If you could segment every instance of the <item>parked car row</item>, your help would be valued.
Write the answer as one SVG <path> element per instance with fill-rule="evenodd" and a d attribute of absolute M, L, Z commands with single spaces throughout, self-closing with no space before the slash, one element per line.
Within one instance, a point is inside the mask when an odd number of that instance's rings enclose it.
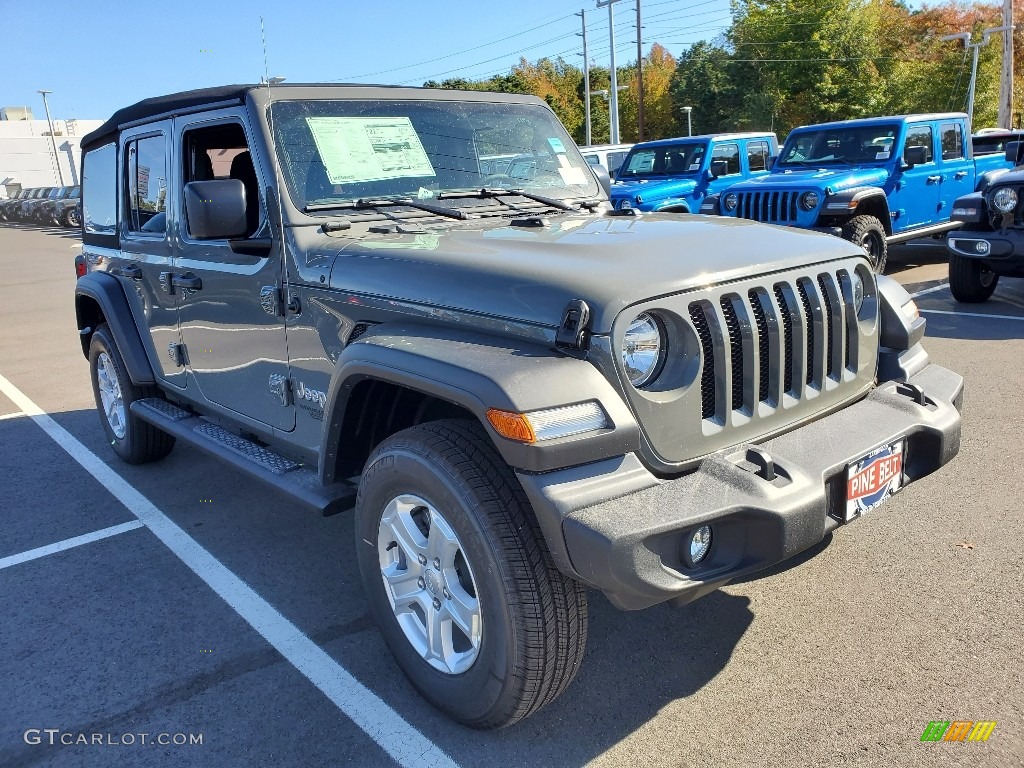
<path fill-rule="evenodd" d="M 951 218 L 956 198 L 985 188 L 1014 165 L 970 134 L 967 114 L 948 113 L 871 118 L 805 126 L 792 130 L 780 152 L 773 133 L 703 135 L 635 144 L 615 175 L 610 197 L 616 209 L 712 214 L 831 233 L 863 246 L 876 272 L 883 272 L 889 244 L 946 233 L 962 224 Z M 1000 144 L 1014 135 L 982 137 Z"/>
<path fill-rule="evenodd" d="M 5 221 L 69 227 L 78 227 L 81 223 L 81 190 L 79 185 L 67 186 L 25 188 L 12 197 L 4 200 L 0 200 L 0 220 Z"/>

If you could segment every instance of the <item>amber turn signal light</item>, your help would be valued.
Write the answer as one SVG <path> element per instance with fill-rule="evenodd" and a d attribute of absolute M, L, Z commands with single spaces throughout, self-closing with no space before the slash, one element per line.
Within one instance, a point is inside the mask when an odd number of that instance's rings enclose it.
<path fill-rule="evenodd" d="M 487 413 L 487 420 L 499 434 L 509 439 L 527 443 L 535 442 L 536 438 L 533 428 L 524 415 L 492 408 Z"/>

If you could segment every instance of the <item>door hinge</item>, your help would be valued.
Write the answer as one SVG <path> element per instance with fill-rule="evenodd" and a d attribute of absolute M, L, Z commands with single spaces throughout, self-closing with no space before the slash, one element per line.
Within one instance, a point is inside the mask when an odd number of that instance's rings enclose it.
<path fill-rule="evenodd" d="M 281 302 L 281 295 L 280 290 L 277 286 L 269 285 L 260 287 L 260 300 L 261 308 L 267 313 L 274 316 L 279 316 L 284 314 L 280 311 Z"/>
<path fill-rule="evenodd" d="M 187 361 L 187 357 L 185 345 L 180 343 L 173 342 L 169 343 L 167 348 L 168 356 L 175 365 L 179 367 L 186 365 Z"/>
<path fill-rule="evenodd" d="M 279 398 L 282 406 L 286 407 L 292 405 L 292 388 L 291 383 L 288 377 L 282 374 L 271 374 L 269 382 L 271 393 Z"/>

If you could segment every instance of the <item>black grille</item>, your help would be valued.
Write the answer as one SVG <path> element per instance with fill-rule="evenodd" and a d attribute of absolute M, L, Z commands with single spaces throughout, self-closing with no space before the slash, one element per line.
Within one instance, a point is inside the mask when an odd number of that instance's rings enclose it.
<path fill-rule="evenodd" d="M 828 287 L 825 275 L 820 275 L 818 281 L 821 291 L 822 299 L 825 305 L 826 337 L 826 351 L 827 371 L 829 376 L 836 376 L 838 372 L 836 369 L 833 346 L 833 306 Z"/>
<path fill-rule="evenodd" d="M 807 344 L 806 359 L 806 383 L 810 384 L 813 380 L 814 376 L 815 363 L 814 354 L 815 329 L 814 316 L 811 304 L 807 294 L 804 279 L 797 282 L 798 290 L 804 311 L 804 320 L 806 331 Z"/>
<path fill-rule="evenodd" d="M 798 192 L 786 191 L 762 192 L 738 192 L 737 201 L 737 217 L 772 223 L 794 223 L 797 218 L 797 208 Z"/>
<path fill-rule="evenodd" d="M 758 394 L 758 400 L 762 402 L 769 398 L 770 354 L 770 348 L 767 321 L 761 299 L 763 292 L 756 289 L 751 289 L 748 295 L 758 333 L 759 369 Z"/>
<path fill-rule="evenodd" d="M 730 345 L 732 369 L 732 408 L 739 411 L 743 406 L 743 343 L 740 325 L 731 297 L 722 297 L 720 302 L 726 322 Z"/>
<path fill-rule="evenodd" d="M 372 325 L 368 323 L 358 323 L 353 329 L 348 339 L 348 343 L 352 343 L 365 333 L 369 328 Z"/>
<path fill-rule="evenodd" d="M 700 341 L 702 351 L 703 365 L 701 380 L 702 418 L 713 418 L 716 412 L 715 371 L 714 346 L 709 324 L 702 305 L 694 302 L 689 307 L 689 313 Z"/>
<path fill-rule="evenodd" d="M 852 300 L 852 282 L 848 273 L 844 270 L 840 270 L 838 273 L 840 295 L 844 298 L 844 303 L 848 303 L 847 296 Z M 851 346 L 853 333 L 851 327 L 851 323 L 847 322 L 845 330 L 845 340 L 844 359 L 848 365 L 851 358 Z"/>
<path fill-rule="evenodd" d="M 791 310 L 786 299 L 781 285 L 776 284 L 774 288 L 774 293 L 782 314 L 784 358 L 784 382 L 783 391 L 788 392 L 793 391 L 793 347 Z"/>

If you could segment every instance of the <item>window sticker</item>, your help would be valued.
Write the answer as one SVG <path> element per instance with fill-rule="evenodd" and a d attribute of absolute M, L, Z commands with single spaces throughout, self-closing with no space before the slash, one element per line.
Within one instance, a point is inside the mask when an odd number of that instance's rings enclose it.
<path fill-rule="evenodd" d="M 549 138 L 548 142 L 552 149 L 556 153 L 565 153 L 566 150 L 562 142 L 559 138 L 555 137 L 553 138 Z"/>
<path fill-rule="evenodd" d="M 331 184 L 358 183 L 408 177 L 436 176 L 434 170 L 409 117 L 306 117 L 307 122 Z"/>
<path fill-rule="evenodd" d="M 700 161 L 692 163 L 689 167 L 688 171 L 695 171 L 700 169 Z"/>
<path fill-rule="evenodd" d="M 876 153 L 876 160 L 885 160 L 889 159 L 890 155 L 890 151 L 881 151 Z"/>
<path fill-rule="evenodd" d="M 563 168 L 570 168 L 572 167 L 571 163 L 565 154 L 557 154 L 556 156 L 560 166 Z"/>
<path fill-rule="evenodd" d="M 570 167 L 570 168 L 559 167 L 558 170 L 564 184 L 569 185 L 587 185 L 587 180 L 583 168 Z"/>

